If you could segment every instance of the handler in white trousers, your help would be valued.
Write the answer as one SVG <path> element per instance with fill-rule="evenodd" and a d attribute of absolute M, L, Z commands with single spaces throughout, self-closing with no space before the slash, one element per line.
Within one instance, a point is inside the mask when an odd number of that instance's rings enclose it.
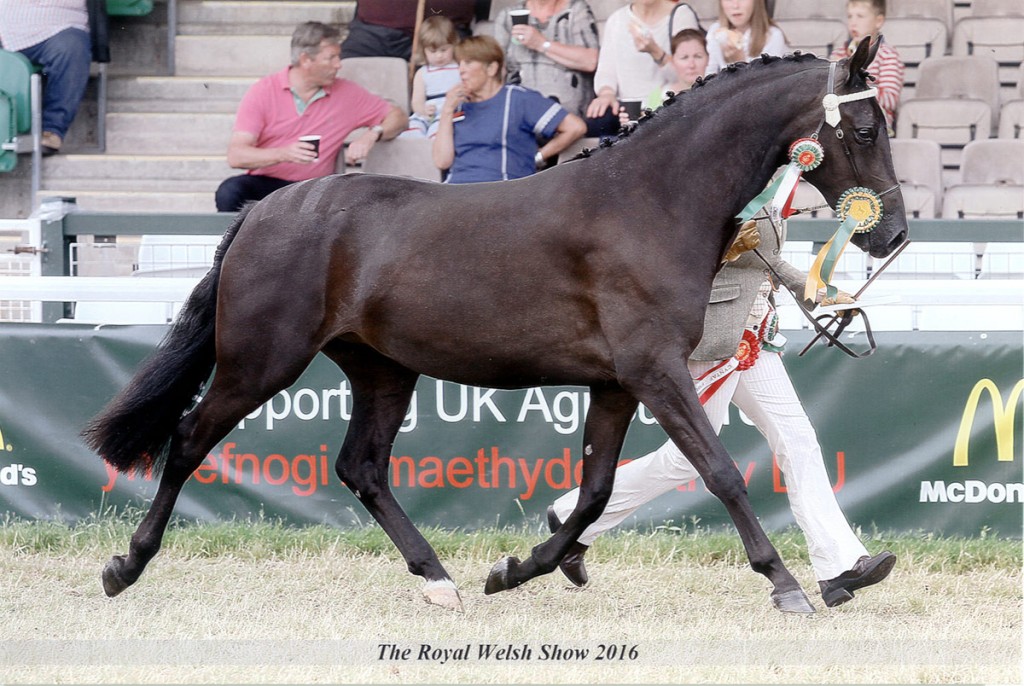
<path fill-rule="evenodd" d="M 703 406 L 716 433 L 725 422 L 730 401 L 743 411 L 765 437 L 784 475 L 791 510 L 807 541 L 809 554 L 826 605 L 832 607 L 852 599 L 854 591 L 885 579 L 897 558 L 887 551 L 871 557 L 849 525 L 835 497 L 816 436 L 782 362 L 781 346 L 785 341 L 778 335 L 772 296 L 771 271 L 754 252 L 745 252 L 724 268 L 714 282 L 703 337 L 688 364 L 700 391 L 709 395 Z M 599 520 L 586 529 L 559 567 L 579 587 L 588 582 L 582 556 L 598 536 L 617 525 L 645 503 L 700 476 L 671 439 L 654 451 L 617 469 L 612 496 Z M 785 221 L 774 227 L 770 221 L 758 221 L 759 252 L 793 291 L 801 293 L 806 276 L 779 257 L 785 238 Z M 556 500 L 547 513 L 551 530 L 556 530 L 575 508 L 580 489 L 575 489 Z M 701 377 L 718 378 L 728 373 L 716 388 L 703 389 Z M 838 302 L 854 302 L 847 294 L 841 293 Z"/>

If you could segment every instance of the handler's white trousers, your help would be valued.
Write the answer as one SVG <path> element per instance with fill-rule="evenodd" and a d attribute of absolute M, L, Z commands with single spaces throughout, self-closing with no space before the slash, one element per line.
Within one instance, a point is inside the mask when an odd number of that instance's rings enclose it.
<path fill-rule="evenodd" d="M 766 439 L 784 475 L 791 510 L 807 541 L 810 559 L 818 580 L 829 580 L 850 569 L 867 551 L 850 527 L 835 498 L 815 432 L 800 402 L 779 354 L 762 350 L 755 365 L 747 370 L 734 372 L 705 405 L 705 410 L 717 434 L 726 420 L 729 401 L 746 414 Z M 656 450 L 617 469 L 612 495 L 602 516 L 584 532 L 579 541 L 588 546 L 601 534 L 617 525 L 645 503 L 696 478 L 700 475 L 670 439 Z M 563 523 L 575 508 L 579 494 L 578 487 L 554 501 L 554 510 Z M 690 371 L 696 378 L 717 363 L 690 361 Z"/>

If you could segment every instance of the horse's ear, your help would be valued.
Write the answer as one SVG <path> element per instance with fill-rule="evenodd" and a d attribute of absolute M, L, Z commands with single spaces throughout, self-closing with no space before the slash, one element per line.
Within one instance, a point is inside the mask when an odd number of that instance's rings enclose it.
<path fill-rule="evenodd" d="M 849 72 L 847 84 L 850 87 L 862 87 L 866 85 L 862 76 L 862 70 L 865 70 L 873 61 L 877 53 L 883 37 L 880 35 L 872 40 L 862 40 L 859 44 L 854 54 L 850 59 L 849 66 Z"/>

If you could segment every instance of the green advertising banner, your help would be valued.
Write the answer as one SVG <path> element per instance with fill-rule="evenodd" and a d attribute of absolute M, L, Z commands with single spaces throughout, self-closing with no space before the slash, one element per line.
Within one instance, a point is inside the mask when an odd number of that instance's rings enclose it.
<path fill-rule="evenodd" d="M 858 361 L 821 346 L 797 358 L 810 333 L 792 330 L 786 363 L 818 435 L 837 496 L 852 524 L 865 528 L 975 535 L 984 529 L 1003 536 L 1021 537 L 1023 492 L 1021 447 L 1022 342 L 1020 333 L 896 332 L 877 334 L 878 351 Z M 553 499 L 580 481 L 582 430 L 589 398 L 583 388 L 562 387 L 503 392 L 422 378 L 394 448 L 390 481 L 401 503 L 417 524 L 468 528 L 519 523 L 540 516 Z M 103 327 L 72 325 L 0 324 L 0 510 L 22 517 L 73 521 L 111 506 L 146 505 L 157 489 L 153 478 L 114 473 L 77 439 L 80 429 L 130 377 L 139 362 L 157 345 L 166 328 L 157 326 Z M 186 518 L 206 521 L 264 515 L 294 522 L 347 526 L 368 521 L 368 515 L 332 470 L 352 409 L 348 382 L 334 364 L 320 356 L 296 384 L 253 412 L 214 449 L 183 491 L 175 513 Z M 753 505 L 768 530 L 792 525 L 784 480 L 761 436 L 734 407 L 721 437 L 747 482 Z M 644 526 L 698 521 L 709 526 L 729 523 L 723 507 L 697 481 L 658 498 L 625 523 Z M 628 435 L 622 458 L 636 458 L 660 445 L 666 436 L 645 408 L 639 408 Z"/>

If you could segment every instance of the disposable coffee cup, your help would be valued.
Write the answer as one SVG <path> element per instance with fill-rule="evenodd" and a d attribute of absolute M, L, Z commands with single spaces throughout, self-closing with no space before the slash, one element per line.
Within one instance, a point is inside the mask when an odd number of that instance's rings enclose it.
<path fill-rule="evenodd" d="M 623 100 L 621 103 L 627 113 L 629 120 L 634 122 L 639 120 L 642 110 L 642 102 L 638 100 Z"/>
<path fill-rule="evenodd" d="M 527 9 L 516 9 L 508 11 L 513 25 L 523 25 L 527 24 L 530 16 L 530 11 Z"/>
<path fill-rule="evenodd" d="M 308 143 L 312 144 L 314 149 L 315 159 L 318 159 L 320 146 L 321 136 L 319 135 L 307 135 L 299 137 L 299 141 Z"/>

